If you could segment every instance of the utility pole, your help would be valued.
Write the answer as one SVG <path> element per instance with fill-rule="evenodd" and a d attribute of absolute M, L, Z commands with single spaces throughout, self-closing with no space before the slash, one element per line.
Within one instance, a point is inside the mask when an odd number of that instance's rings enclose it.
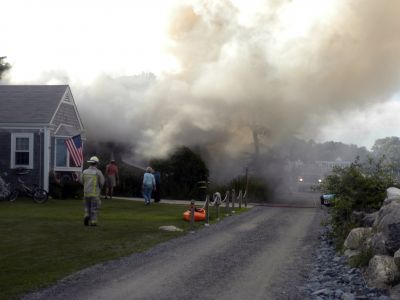
<path fill-rule="evenodd" d="M 266 137 L 270 135 L 270 131 L 266 128 L 262 126 L 251 126 L 252 133 L 254 145 L 254 153 L 253 168 L 255 169 L 256 173 L 260 173 L 260 148 L 261 144 L 260 141 L 260 137 Z"/>

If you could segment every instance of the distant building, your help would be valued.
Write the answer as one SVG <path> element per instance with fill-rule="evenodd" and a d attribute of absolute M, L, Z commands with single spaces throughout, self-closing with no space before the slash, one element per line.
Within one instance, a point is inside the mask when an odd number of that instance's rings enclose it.
<path fill-rule="evenodd" d="M 318 186 L 322 183 L 324 178 L 331 173 L 334 167 L 347 167 L 352 163 L 349 161 L 343 161 L 340 157 L 333 161 L 316 161 L 312 163 L 304 163 L 300 161 L 291 162 L 291 171 L 293 178 L 297 183 L 298 190 L 303 191 L 318 190 Z"/>
<path fill-rule="evenodd" d="M 7 172 L 13 175 L 16 168 L 25 168 L 31 170 L 31 175 L 25 179 L 28 183 L 41 185 L 45 190 L 49 191 L 49 177 L 51 172 L 75 173 L 81 171 L 81 167 L 75 166 L 66 148 L 64 140 L 73 136 L 84 133 L 84 128 L 70 89 L 69 85 L 0 85 L 0 172 Z"/>
<path fill-rule="evenodd" d="M 351 161 L 344 161 L 339 157 L 334 161 L 316 161 L 316 163 L 319 167 L 324 175 L 330 172 L 331 172 L 334 167 L 340 167 L 342 168 L 347 167 L 351 165 Z"/>

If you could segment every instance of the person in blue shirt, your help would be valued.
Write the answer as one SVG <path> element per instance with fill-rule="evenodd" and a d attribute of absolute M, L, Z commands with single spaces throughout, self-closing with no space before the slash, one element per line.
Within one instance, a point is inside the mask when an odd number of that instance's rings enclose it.
<path fill-rule="evenodd" d="M 145 172 L 143 178 L 142 190 L 144 199 L 145 205 L 149 205 L 150 203 L 152 193 L 153 189 L 155 192 L 156 188 L 156 184 L 154 175 L 152 173 L 153 171 L 151 167 L 147 167 Z"/>

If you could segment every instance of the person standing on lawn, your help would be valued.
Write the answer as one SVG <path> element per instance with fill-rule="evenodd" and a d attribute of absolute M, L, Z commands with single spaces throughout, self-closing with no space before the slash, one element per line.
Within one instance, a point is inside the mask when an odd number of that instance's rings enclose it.
<path fill-rule="evenodd" d="M 145 172 L 143 178 L 142 190 L 145 203 L 145 205 L 149 205 L 150 204 L 151 196 L 153 190 L 156 190 L 156 184 L 154 175 L 152 173 L 153 171 L 151 167 L 147 167 Z"/>
<path fill-rule="evenodd" d="M 111 200 L 112 198 L 114 189 L 118 183 L 119 179 L 119 175 L 118 168 L 116 164 L 114 159 L 111 159 L 110 163 L 106 166 L 106 172 L 105 170 L 106 180 L 106 192 L 105 199 L 109 196 Z"/>
<path fill-rule="evenodd" d="M 100 199 L 100 192 L 104 184 L 104 177 L 101 171 L 97 167 L 99 160 L 96 156 L 92 156 L 88 162 L 90 166 L 81 173 L 80 181 L 84 187 L 84 202 L 85 206 L 84 211 L 85 212 L 84 219 L 84 226 L 97 226 L 97 213 L 99 205 Z"/>

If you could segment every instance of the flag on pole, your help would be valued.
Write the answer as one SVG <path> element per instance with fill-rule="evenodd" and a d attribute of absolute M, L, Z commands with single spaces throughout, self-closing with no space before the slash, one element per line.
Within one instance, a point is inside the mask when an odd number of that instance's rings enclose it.
<path fill-rule="evenodd" d="M 75 165 L 75 166 L 79 167 L 82 166 L 83 162 L 83 157 L 82 142 L 81 137 L 79 134 L 68 139 L 65 139 L 65 143 L 69 153 Z"/>

